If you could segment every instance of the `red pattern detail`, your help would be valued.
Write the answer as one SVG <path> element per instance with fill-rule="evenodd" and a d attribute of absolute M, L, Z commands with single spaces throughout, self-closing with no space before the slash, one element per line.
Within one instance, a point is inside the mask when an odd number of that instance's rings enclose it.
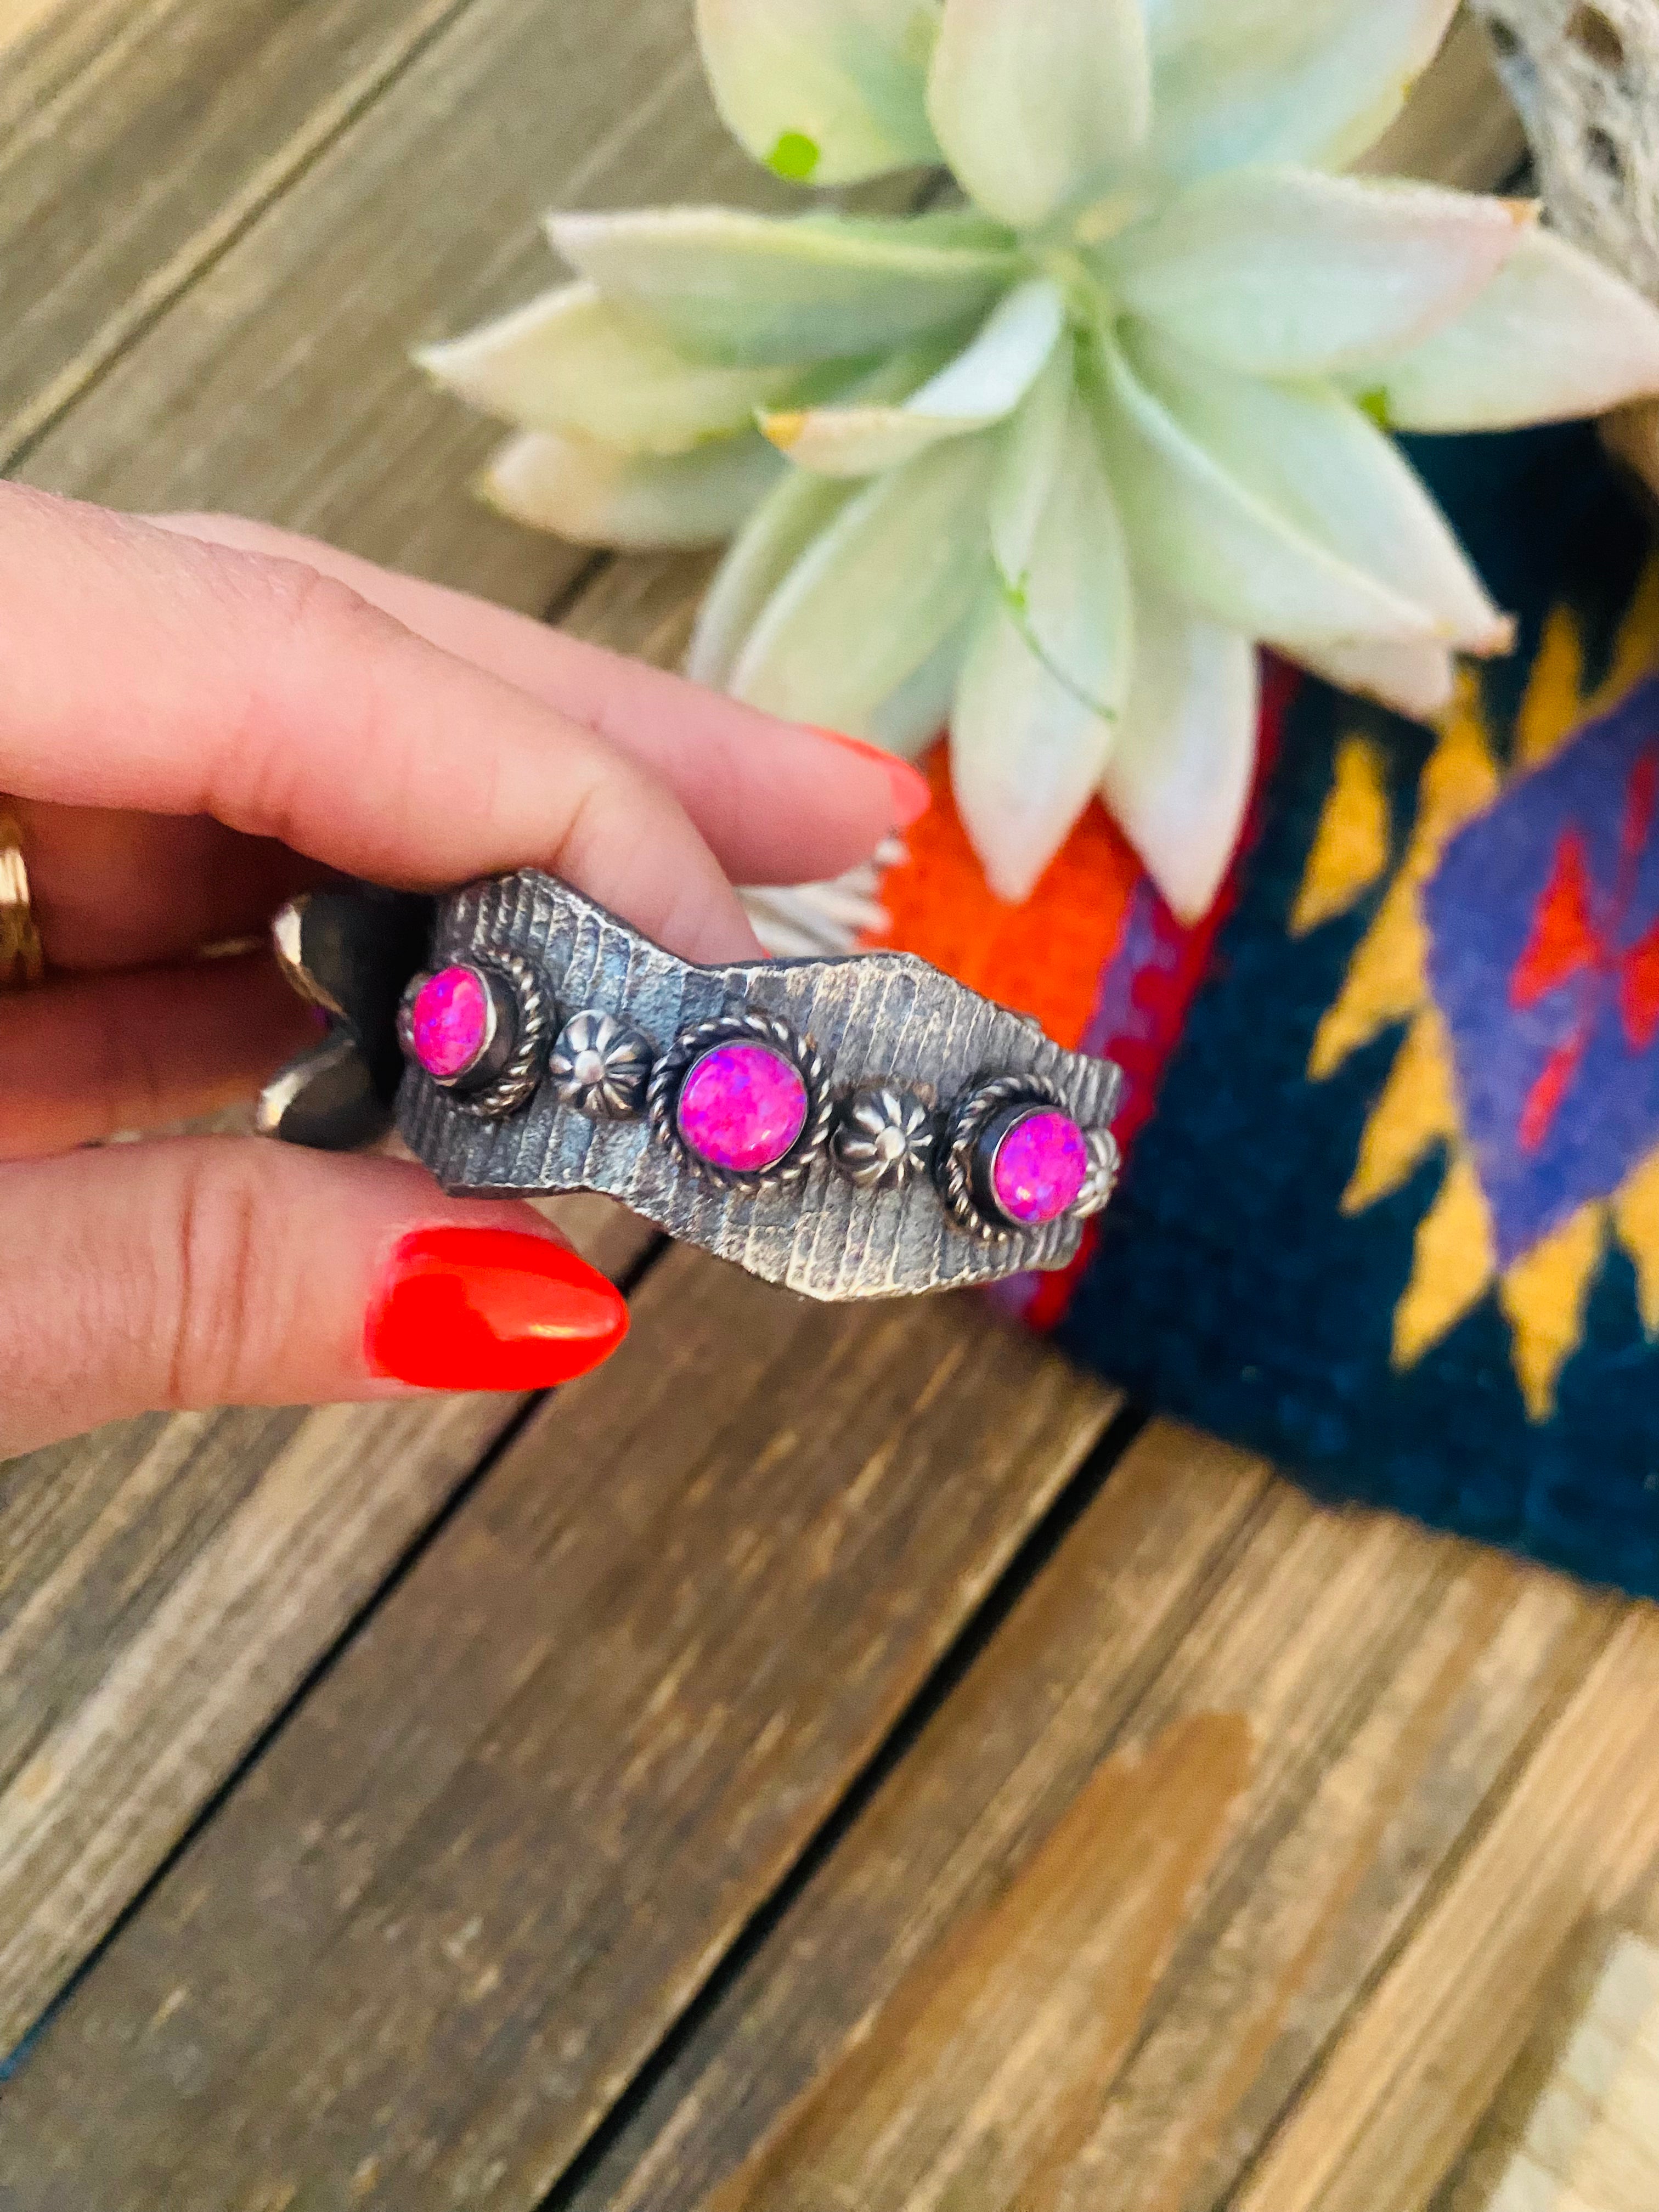
<path fill-rule="evenodd" d="M 1553 1053 L 1538 1079 L 1532 1086 L 1524 1103 L 1519 1123 L 1519 1142 L 1523 1152 L 1534 1152 L 1543 1142 L 1577 1074 L 1588 1045 L 1587 1033 L 1581 1030 Z"/>
<path fill-rule="evenodd" d="M 1246 859 L 1260 832 L 1266 784 L 1279 750 L 1284 721 L 1300 681 L 1295 667 L 1264 652 L 1256 780 L 1243 835 L 1222 890 L 1204 921 L 1192 927 L 1182 927 L 1160 897 L 1153 896 L 1152 925 L 1158 956 L 1142 963 L 1132 980 L 1131 1000 L 1138 1018 L 1133 1032 L 1108 1036 L 1099 1048 L 1121 1067 L 1125 1075 L 1124 1099 L 1113 1126 L 1126 1157 L 1135 1137 L 1152 1115 L 1164 1071 L 1180 1036 L 1188 1009 L 1211 962 L 1216 937 L 1237 901 Z M 1029 1326 L 1045 1332 L 1060 1324 L 1097 1249 L 1103 1224 L 1095 1219 L 1086 1224 L 1078 1253 L 1066 1267 L 1032 1278 L 1021 1312 Z"/>
<path fill-rule="evenodd" d="M 1537 908 L 1532 935 L 1510 981 L 1510 1002 L 1517 1010 L 1527 1011 L 1584 969 L 1595 966 L 1601 947 L 1590 915 L 1591 894 L 1588 863 L 1583 840 L 1577 830 L 1568 830 L 1559 841 L 1549 883 Z"/>
<path fill-rule="evenodd" d="M 1642 1052 L 1650 1048 L 1659 1032 L 1659 923 L 1656 925 L 1625 954 L 1620 977 L 1620 1013 L 1626 1036 L 1633 1050 Z"/>
<path fill-rule="evenodd" d="M 1105 1038 L 1101 1049 L 1124 1069 L 1126 1097 L 1115 1126 L 1124 1152 L 1152 1115 L 1164 1070 L 1179 1037 L 1194 997 L 1209 966 L 1217 935 L 1238 901 L 1244 861 L 1260 834 L 1267 782 L 1279 752 L 1284 722 L 1300 682 L 1297 669 L 1270 653 L 1261 654 L 1261 689 L 1256 778 L 1239 848 L 1218 897 L 1200 924 L 1184 928 L 1161 898 L 1156 899 L 1154 918 L 1159 957 L 1143 965 L 1133 980 L 1131 996 L 1138 1018 L 1134 1033 Z"/>
<path fill-rule="evenodd" d="M 1659 922 L 1630 945 L 1621 942 L 1637 889 L 1638 872 L 1659 814 L 1659 745 L 1640 754 L 1630 772 L 1621 824 L 1618 881 L 1613 896 L 1604 903 L 1597 899 L 1583 835 L 1575 824 L 1565 829 L 1559 841 L 1548 883 L 1537 904 L 1531 935 L 1510 978 L 1510 1001 L 1518 1012 L 1528 1011 L 1562 988 L 1572 988 L 1577 1001 L 1575 1027 L 1566 1041 L 1554 1050 L 1522 1104 L 1517 1138 L 1522 1152 L 1535 1152 L 1550 1133 L 1582 1066 L 1607 989 L 1614 988 L 1626 1041 L 1632 1053 L 1644 1052 L 1659 1035 Z"/>

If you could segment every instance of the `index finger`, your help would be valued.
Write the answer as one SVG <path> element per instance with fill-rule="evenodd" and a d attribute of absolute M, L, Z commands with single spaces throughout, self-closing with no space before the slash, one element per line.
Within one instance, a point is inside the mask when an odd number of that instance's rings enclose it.
<path fill-rule="evenodd" d="M 15 486 L 0 487 L 0 601 L 9 611 L 0 641 L 0 787 L 26 798 L 176 815 L 210 815 L 234 830 L 280 842 L 325 865 L 393 887 L 430 890 L 528 864 L 553 870 L 687 958 L 711 962 L 754 957 L 758 946 L 727 880 L 687 814 L 669 793 L 606 742 L 546 705 L 418 636 L 343 584 L 300 563 L 201 544 L 143 524 Z"/>

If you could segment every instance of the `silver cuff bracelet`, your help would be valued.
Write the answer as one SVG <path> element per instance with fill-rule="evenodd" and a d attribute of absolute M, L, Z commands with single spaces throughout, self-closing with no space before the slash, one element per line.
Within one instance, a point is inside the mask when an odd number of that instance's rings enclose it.
<path fill-rule="evenodd" d="M 554 878 L 530 870 L 465 889 L 439 902 L 428 950 L 413 955 L 416 902 L 340 892 L 297 902 L 277 920 L 276 946 L 293 981 L 331 1018 L 331 1033 L 266 1091 L 260 1121 L 273 1134 L 330 1146 L 369 1135 L 400 1063 L 395 1114 L 401 1134 L 449 1193 L 489 1197 L 594 1191 L 619 1200 L 667 1232 L 819 1300 L 846 1300 L 917 1293 L 1066 1265 L 1116 1182 L 1119 1153 L 1110 1129 L 1122 1079 L 1112 1063 L 1062 1050 L 1031 1021 L 983 999 L 910 954 L 890 952 L 709 968 L 686 963 Z"/>

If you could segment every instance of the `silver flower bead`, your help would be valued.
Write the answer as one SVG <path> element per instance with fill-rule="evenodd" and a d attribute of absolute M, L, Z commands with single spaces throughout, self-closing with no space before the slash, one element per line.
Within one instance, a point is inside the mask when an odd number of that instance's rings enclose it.
<path fill-rule="evenodd" d="M 1116 1139 L 1109 1129 L 1098 1127 L 1088 1130 L 1084 1133 L 1090 1162 L 1090 1172 L 1070 1212 L 1075 1218 L 1086 1219 L 1102 1212 L 1111 1199 L 1119 1178 L 1122 1158 Z"/>
<path fill-rule="evenodd" d="M 554 1043 L 548 1066 L 551 1088 L 560 1103 L 596 1118 L 626 1119 L 642 1112 L 653 1057 L 651 1045 L 640 1031 L 603 1012 L 590 1009 L 579 1012 L 568 1021 Z"/>
<path fill-rule="evenodd" d="M 856 1092 L 844 1103 L 833 1140 L 834 1158 L 842 1173 L 863 1189 L 896 1189 L 928 1169 L 934 1136 L 932 1115 L 925 1103 L 914 1094 L 883 1086 Z"/>

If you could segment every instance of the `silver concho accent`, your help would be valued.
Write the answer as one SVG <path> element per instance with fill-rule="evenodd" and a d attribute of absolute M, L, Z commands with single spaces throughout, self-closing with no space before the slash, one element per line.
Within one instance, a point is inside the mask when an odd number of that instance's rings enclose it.
<path fill-rule="evenodd" d="M 470 968 L 485 984 L 493 1018 L 483 1050 L 462 1076 L 446 1085 L 429 1076 L 466 1111 L 486 1119 L 506 1118 L 527 1105 L 540 1085 L 543 1055 L 554 1017 L 554 1005 L 539 968 L 518 954 L 495 951 L 454 964 Z M 398 1038 L 406 1057 L 418 1066 L 411 1029 L 414 1003 L 430 973 L 424 971 L 412 977 L 404 994 L 398 1017 Z"/>
<path fill-rule="evenodd" d="M 554 1042 L 548 1066 L 551 1086 L 559 1103 L 597 1119 L 626 1120 L 643 1112 L 654 1053 L 648 1041 L 639 1030 L 602 1011 L 586 1008 L 570 1018 Z"/>
<path fill-rule="evenodd" d="M 825 1065 L 817 1048 L 785 1021 L 757 1013 L 737 1011 L 695 1024 L 679 1033 L 653 1069 L 647 1089 L 647 1112 L 653 1134 L 702 1178 L 728 1190 L 757 1192 L 778 1189 L 801 1181 L 823 1157 L 829 1144 L 836 1109 Z M 679 1127 L 678 1112 L 681 1085 L 697 1060 L 723 1044 L 748 1042 L 765 1045 L 790 1061 L 802 1078 L 807 1093 L 807 1119 L 789 1153 L 770 1168 L 751 1171 L 724 1167 L 703 1157 L 686 1144 Z"/>
<path fill-rule="evenodd" d="M 832 1141 L 833 1156 L 841 1172 L 860 1190 L 896 1190 L 929 1169 L 934 1139 L 933 1116 L 925 1103 L 913 1093 L 884 1086 L 858 1090 L 842 1103 Z"/>
<path fill-rule="evenodd" d="M 1090 1173 L 1071 1211 L 1073 1217 L 1081 1220 L 1092 1218 L 1105 1210 L 1115 1189 L 1121 1169 L 1121 1152 L 1113 1133 L 1106 1127 L 1088 1128 L 1084 1133 L 1090 1159 Z"/>

